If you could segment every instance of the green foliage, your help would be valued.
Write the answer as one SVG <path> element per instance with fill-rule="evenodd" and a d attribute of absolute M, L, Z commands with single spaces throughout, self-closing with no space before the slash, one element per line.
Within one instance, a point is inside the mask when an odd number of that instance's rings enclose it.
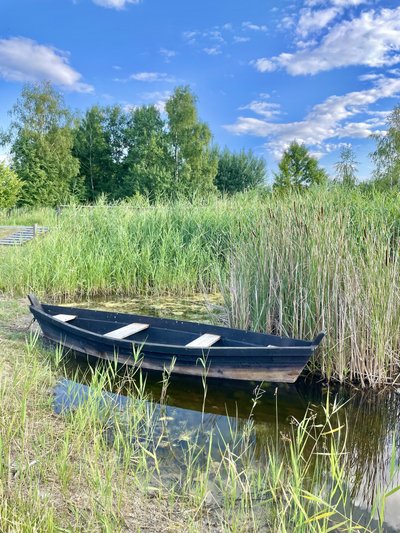
<path fill-rule="evenodd" d="M 104 129 L 106 142 L 108 147 L 110 157 L 109 164 L 107 171 L 108 183 L 108 188 L 101 192 L 108 194 L 111 199 L 117 199 L 120 197 L 119 193 L 120 185 L 122 181 L 124 173 L 124 163 L 126 156 L 127 149 L 126 134 L 128 123 L 128 118 L 127 113 L 123 110 L 121 106 L 115 105 L 116 106 L 106 107 L 104 111 L 105 115 Z"/>
<path fill-rule="evenodd" d="M 105 110 L 97 106 L 93 106 L 86 112 L 85 116 L 81 119 L 78 127 L 75 132 L 75 136 L 73 150 L 73 154 L 79 159 L 80 165 L 80 175 L 84 182 L 86 191 L 86 198 L 92 202 L 101 194 L 109 189 L 109 172 L 112 165 L 111 151 L 108 144 L 105 133 Z"/>
<path fill-rule="evenodd" d="M 354 152 L 351 146 L 348 145 L 341 148 L 340 159 L 335 165 L 336 173 L 336 180 L 345 186 L 350 187 L 354 187 L 356 183 L 357 166 L 358 164 L 355 158 Z"/>
<path fill-rule="evenodd" d="M 12 119 L 8 138 L 11 142 L 12 166 L 24 184 L 20 202 L 24 204 L 55 205 L 64 201 L 80 188 L 77 178 L 79 167 L 79 162 L 71 153 L 73 143 L 72 118 L 69 112 L 64 106 L 61 95 L 55 91 L 49 83 L 41 83 L 32 85 L 26 85 L 23 89 L 21 97 L 14 106 L 11 113 Z"/>
<path fill-rule="evenodd" d="M 218 156 L 218 168 L 217 175 L 215 179 L 215 184 L 220 192 L 231 194 L 244 191 L 255 188 L 264 184 L 266 175 L 266 164 L 264 159 L 256 157 L 251 150 L 247 151 L 243 150 L 238 153 L 232 153 L 226 147 L 223 151 L 217 152 Z"/>
<path fill-rule="evenodd" d="M 197 112 L 195 95 L 190 90 L 188 86 L 176 88 L 173 94 L 166 104 L 166 110 L 168 117 L 169 136 L 173 159 L 173 170 L 174 190 L 176 195 L 192 196 L 196 194 L 205 194 L 215 191 L 214 181 L 217 171 L 217 159 L 210 146 L 212 136 L 209 127 L 204 123 L 199 121 Z"/>
<path fill-rule="evenodd" d="M 292 189 L 299 190 L 315 185 L 320 185 L 326 183 L 328 179 L 326 172 L 318 164 L 317 160 L 311 156 L 305 146 L 295 141 L 293 141 L 283 155 L 279 164 L 279 172 L 275 174 L 274 188 L 282 190 Z"/>
<path fill-rule="evenodd" d="M 15 172 L 5 165 L 5 163 L 0 162 L 0 208 L 10 208 L 15 206 L 20 197 L 23 184 Z"/>
<path fill-rule="evenodd" d="M 143 106 L 134 110 L 129 119 L 126 134 L 128 153 L 124 163 L 124 173 L 120 193 L 120 197 L 130 197 L 135 194 L 140 194 L 154 199 L 171 195 L 173 162 L 170 153 L 168 143 L 168 136 L 165 130 L 165 124 L 155 106 Z"/>
<path fill-rule="evenodd" d="M 207 125 L 198 120 L 195 97 L 187 87 L 178 88 L 167 103 L 168 123 L 164 121 L 155 106 L 143 106 L 127 112 L 118 106 L 103 108 L 95 106 L 88 110 L 85 116 L 80 122 L 75 135 L 74 154 L 80 160 L 81 175 L 86 187 L 86 199 L 94 202 L 102 193 L 112 200 L 126 198 L 139 194 L 154 200 L 163 197 L 185 197 L 206 194 L 215 190 L 213 183 L 217 164 L 215 154 L 210 151 L 211 133 Z"/>
<path fill-rule="evenodd" d="M 376 149 L 372 154 L 372 158 L 375 164 L 374 177 L 374 185 L 380 189 L 384 189 L 396 187 L 400 187 L 400 105 L 397 105 L 390 114 L 387 120 L 387 132 L 384 134 L 374 135 L 377 145 Z"/>
<path fill-rule="evenodd" d="M 80 174 L 85 183 L 86 193 L 86 199 L 92 202 L 104 195 L 113 201 L 127 195 L 124 189 L 124 181 L 127 170 L 127 154 L 130 148 L 130 131 L 129 116 L 119 105 L 104 107 L 94 106 L 89 109 L 81 120 L 76 131 L 73 152 L 80 161 Z"/>

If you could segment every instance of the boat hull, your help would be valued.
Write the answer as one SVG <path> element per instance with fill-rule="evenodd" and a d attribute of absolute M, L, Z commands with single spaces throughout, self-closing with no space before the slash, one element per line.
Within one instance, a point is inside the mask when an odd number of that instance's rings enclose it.
<path fill-rule="evenodd" d="M 57 312 L 83 313 L 83 320 L 92 320 L 91 326 L 94 330 L 113 326 L 129 322 L 135 315 L 112 315 L 96 311 L 95 319 L 90 319 L 90 310 L 82 310 L 63 307 L 33 305 L 29 308 L 41 327 L 44 337 L 72 351 L 102 360 L 116 361 L 120 364 L 130 366 L 140 366 L 144 369 L 160 371 L 171 368 L 174 373 L 186 375 L 235 380 L 281 382 L 294 383 L 317 346 L 309 341 L 300 341 L 265 335 L 265 342 L 270 342 L 271 337 L 276 342 L 284 345 L 271 347 L 255 345 L 254 340 L 263 339 L 264 335 L 213 326 L 146 317 L 146 321 L 151 321 L 163 327 L 170 324 L 172 337 L 180 326 L 188 335 L 191 327 L 194 332 L 215 331 L 230 334 L 236 346 L 221 346 L 204 349 L 161 343 L 149 343 L 145 341 L 119 340 L 106 337 L 102 334 L 56 320 L 52 315 Z"/>

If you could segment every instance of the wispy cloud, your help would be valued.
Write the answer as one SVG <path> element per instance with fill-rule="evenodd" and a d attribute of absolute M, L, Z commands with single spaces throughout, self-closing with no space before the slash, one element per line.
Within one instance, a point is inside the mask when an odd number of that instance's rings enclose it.
<path fill-rule="evenodd" d="M 166 63 L 169 63 L 173 57 L 175 57 L 177 54 L 175 50 L 168 49 L 164 48 L 160 48 L 159 53 L 162 57 L 164 57 Z"/>
<path fill-rule="evenodd" d="M 359 76 L 358 79 L 361 81 L 373 81 L 381 78 L 385 78 L 383 74 L 374 73 L 370 73 L 368 74 L 364 74 Z"/>
<path fill-rule="evenodd" d="M 218 55 L 222 53 L 220 47 L 216 46 L 217 47 L 203 48 L 203 50 L 204 52 L 209 55 Z"/>
<path fill-rule="evenodd" d="M 146 92 L 138 93 L 137 98 L 135 103 L 125 101 L 121 102 L 124 110 L 128 112 L 134 111 L 140 107 L 144 105 L 154 105 L 161 113 L 165 112 L 165 105 L 167 101 L 170 97 L 172 93 L 171 91 L 150 91 Z"/>
<path fill-rule="evenodd" d="M 267 26 L 263 24 L 259 24 L 249 21 L 245 21 L 237 25 L 227 23 L 204 30 L 193 30 L 182 32 L 183 39 L 188 45 L 197 46 L 205 53 L 209 55 L 218 55 L 222 54 L 228 45 L 249 42 L 251 39 L 250 34 L 256 32 L 267 32 Z"/>
<path fill-rule="evenodd" d="M 330 8 L 313 11 L 311 8 L 306 8 L 300 11 L 300 18 L 298 22 L 296 30 L 298 34 L 304 38 L 308 36 L 311 33 L 319 30 L 325 27 L 341 13 L 340 9 L 336 7 L 330 7 Z"/>
<path fill-rule="evenodd" d="M 147 104 L 153 105 L 161 112 L 165 112 L 165 105 L 167 101 L 172 95 L 172 91 L 152 91 L 146 92 L 140 94 L 141 99 Z"/>
<path fill-rule="evenodd" d="M 166 73 L 154 72 L 139 72 L 130 75 L 128 79 L 145 82 L 162 82 L 175 83 L 176 79 L 172 76 Z"/>
<path fill-rule="evenodd" d="M 186 41 L 187 44 L 195 44 L 199 35 L 201 35 L 201 32 L 200 32 L 196 30 L 192 31 L 186 31 L 182 34 L 184 41 Z"/>
<path fill-rule="evenodd" d="M 272 119 L 277 116 L 281 114 L 281 108 L 280 104 L 266 101 L 264 100 L 270 96 L 268 95 L 261 94 L 259 100 L 254 100 L 245 106 L 239 107 L 239 110 L 249 110 L 263 117 L 268 119 Z"/>
<path fill-rule="evenodd" d="M 282 53 L 278 56 L 261 58 L 252 62 L 256 69 L 262 72 L 268 72 L 284 68 L 290 75 L 301 75 L 312 74 L 337 68 L 358 65 L 363 65 L 373 67 L 380 67 L 394 65 L 400 63 L 400 7 L 393 9 L 383 9 L 378 12 L 373 10 L 364 12 L 358 17 L 338 23 L 326 33 L 319 44 L 312 43 L 308 46 L 303 43 L 303 47 L 294 53 Z"/>
<path fill-rule="evenodd" d="M 328 0 L 328 2 L 325 0 L 306 0 L 306 5 L 311 6 L 322 5 L 320 4 L 325 5 L 329 3 L 336 6 L 345 7 L 352 7 L 367 3 L 368 3 L 368 0 Z"/>
<path fill-rule="evenodd" d="M 257 106 L 250 104 L 243 108 L 250 109 L 263 118 L 239 116 L 235 124 L 224 126 L 229 131 L 237 135 L 253 135 L 265 138 L 269 149 L 278 157 L 294 138 L 295 139 L 312 147 L 316 147 L 320 152 L 326 152 L 326 141 L 341 140 L 349 137 L 368 138 L 372 133 L 380 131 L 384 128 L 386 113 L 376 112 L 368 107 L 382 99 L 398 97 L 400 93 L 400 78 L 388 77 L 375 81 L 370 88 L 362 91 L 353 91 L 340 96 L 332 95 L 320 104 L 315 105 L 303 120 L 291 122 L 271 122 L 263 117 L 264 108 L 257 109 Z"/>
<path fill-rule="evenodd" d="M 92 0 L 94 4 L 98 5 L 102 7 L 119 10 L 121 10 L 125 8 L 127 4 L 139 4 L 141 0 Z"/>
<path fill-rule="evenodd" d="M 253 31 L 257 31 L 266 32 L 267 30 L 267 26 L 262 24 L 263 25 L 256 24 L 252 22 L 248 21 L 246 21 L 242 23 L 242 28 L 245 29 Z"/>
<path fill-rule="evenodd" d="M 69 65 L 69 56 L 67 52 L 59 50 L 54 47 L 40 44 L 33 40 L 21 37 L 15 37 L 7 39 L 0 39 L 0 77 L 8 81 L 29 82 L 35 82 L 43 80 L 47 80 L 65 89 L 77 92 L 85 93 L 93 91 L 93 87 L 81 81 L 82 75 Z"/>
<path fill-rule="evenodd" d="M 249 42 L 251 40 L 250 37 L 247 37 L 236 35 L 233 38 L 233 42 L 236 43 L 242 43 Z"/>

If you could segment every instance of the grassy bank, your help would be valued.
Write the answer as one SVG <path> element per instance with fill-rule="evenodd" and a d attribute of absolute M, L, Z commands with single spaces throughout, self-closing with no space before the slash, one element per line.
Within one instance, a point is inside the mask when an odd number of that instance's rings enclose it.
<path fill-rule="evenodd" d="M 255 426 L 252 417 L 236 431 L 233 424 L 230 440 L 220 445 L 217 457 L 211 455 L 211 443 L 219 434 L 211 432 L 206 443 L 193 436 L 180 460 L 171 464 L 171 457 L 177 456 L 177 450 L 169 439 L 168 420 L 154 404 L 148 403 L 140 382 L 132 383 L 129 401 L 124 411 L 104 397 L 104 390 L 116 385 L 114 367 L 93 374 L 90 395 L 71 412 L 58 416 L 53 413 L 51 391 L 57 378 L 64 374 L 63 362 L 57 353 L 44 351 L 29 334 L 25 343 L 26 327 L 29 320 L 21 303 L 2 299 L 0 303 L 0 337 L 1 341 L 0 377 L 0 443 L 1 457 L 0 480 L 0 530 L 5 531 L 141 531 L 274 531 L 323 532 L 339 528 L 343 531 L 383 531 L 382 520 L 386 498 L 382 492 L 369 512 L 364 512 L 364 526 L 359 525 L 352 509 L 351 474 L 347 464 L 347 430 L 337 406 L 326 403 L 319 417 L 309 410 L 302 420 L 294 421 L 291 433 L 266 439 L 263 448 L 254 449 Z M 375 514 L 379 521 L 370 519 Z"/>
<path fill-rule="evenodd" d="M 315 190 L 303 195 L 275 196 L 242 195 L 229 200 L 214 200 L 202 205 L 183 203 L 143 208 L 126 205 L 111 208 L 101 205 L 91 208 L 68 208 L 57 218 L 53 210 L 13 212 L 8 218 L 3 214 L 1 223 L 39 223 L 51 226 L 51 233 L 23 247 L 0 250 L 0 291 L 21 296 L 31 290 L 54 299 L 75 299 L 79 297 L 173 294 L 178 295 L 222 291 L 229 324 L 233 326 L 309 338 L 322 328 L 327 330 L 327 342 L 313 364 L 324 376 L 341 380 L 360 380 L 363 385 L 393 382 L 398 377 L 400 353 L 400 271 L 399 264 L 400 204 L 398 194 L 365 196 L 360 192 L 339 188 L 331 191 Z"/>

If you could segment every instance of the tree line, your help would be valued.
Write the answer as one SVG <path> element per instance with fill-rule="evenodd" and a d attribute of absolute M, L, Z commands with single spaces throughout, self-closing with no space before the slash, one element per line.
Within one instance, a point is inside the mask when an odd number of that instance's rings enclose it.
<path fill-rule="evenodd" d="M 0 143 L 9 147 L 10 164 L 0 163 L 0 207 L 11 207 L 15 205 L 59 205 L 73 198 L 81 202 L 93 202 L 104 194 L 110 202 L 142 195 L 153 201 L 160 199 L 192 198 L 217 193 L 230 194 L 266 186 L 266 162 L 251 151 L 232 152 L 227 148 L 221 149 L 213 144 L 209 126 L 198 117 L 197 98 L 188 86 L 177 87 L 166 103 L 163 114 L 153 105 L 125 109 L 118 105 L 104 107 L 95 105 L 81 115 L 75 115 L 66 107 L 62 95 L 48 82 L 25 85 L 20 97 L 10 112 L 11 120 L 9 128 L 0 134 Z M 293 141 L 283 154 L 274 177 L 273 187 L 279 190 L 302 189 L 329 182 L 328 176 L 304 145 Z M 389 117 L 387 134 L 376 136 L 377 147 L 372 156 L 375 166 L 373 183 L 380 188 L 399 186 L 400 155 L 400 107 L 396 107 Z M 346 186 L 356 186 L 357 163 L 352 148 L 345 146 L 335 167 L 336 175 L 335 181 Z"/>
<path fill-rule="evenodd" d="M 59 205 L 72 197 L 82 202 L 92 202 L 104 195 L 111 201 L 129 198 L 138 194 L 146 196 L 152 201 L 162 198 L 191 198 L 219 192 L 230 194 L 263 185 L 266 178 L 266 165 L 263 159 L 254 155 L 251 150 L 235 153 L 213 146 L 210 128 L 198 118 L 196 97 L 188 87 L 177 87 L 165 105 L 165 113 L 161 113 L 154 105 L 125 109 L 118 105 L 103 107 L 94 105 L 81 116 L 75 116 L 66 108 L 61 94 L 48 83 L 24 86 L 21 96 L 12 109 L 10 128 L 1 135 L 1 144 L 9 146 L 11 160 L 9 169 L 5 164 L 0 166 L 0 206 L 25 205 Z"/>

